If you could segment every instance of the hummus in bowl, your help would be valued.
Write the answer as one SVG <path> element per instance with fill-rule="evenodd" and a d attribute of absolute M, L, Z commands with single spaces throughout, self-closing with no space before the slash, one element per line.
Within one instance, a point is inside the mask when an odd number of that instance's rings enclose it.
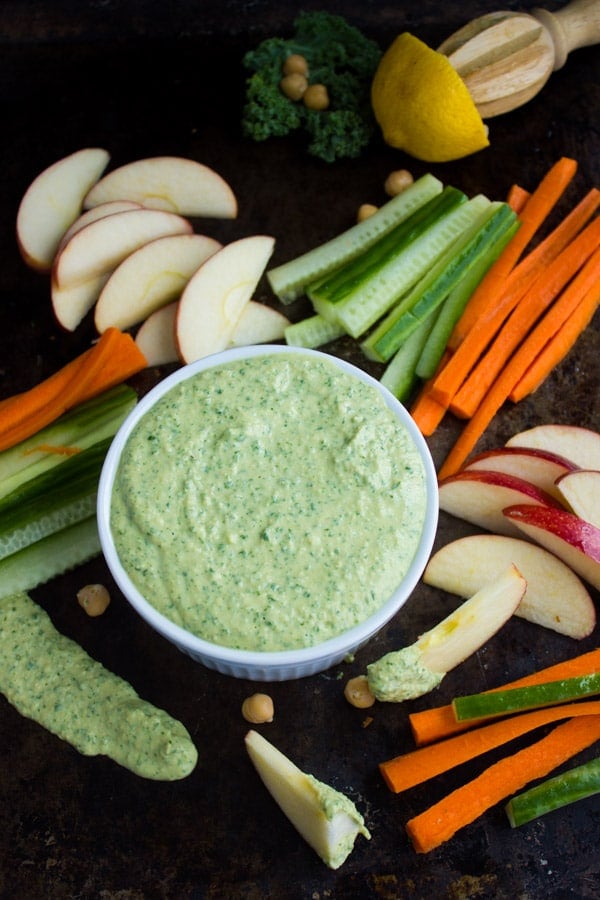
<path fill-rule="evenodd" d="M 282 680 L 312 674 L 336 664 L 368 641 L 405 603 L 422 574 L 434 542 L 438 505 L 436 475 L 427 446 L 406 410 L 376 380 L 350 364 L 318 351 L 266 345 L 228 350 L 179 369 L 145 396 L 121 427 L 107 455 L 99 486 L 98 523 L 103 552 L 114 578 L 131 604 L 153 628 L 201 663 L 225 674 L 256 680 Z"/>

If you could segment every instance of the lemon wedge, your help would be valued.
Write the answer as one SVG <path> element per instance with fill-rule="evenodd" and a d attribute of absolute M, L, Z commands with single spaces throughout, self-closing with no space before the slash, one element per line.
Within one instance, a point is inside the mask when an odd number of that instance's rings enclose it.
<path fill-rule="evenodd" d="M 464 82 L 444 55 L 432 49 L 407 31 L 398 36 L 384 54 L 375 73 L 371 88 L 372 108 L 386 143 L 426 162 L 443 162 L 458 159 L 474 153 L 489 145 L 488 132 Z"/>

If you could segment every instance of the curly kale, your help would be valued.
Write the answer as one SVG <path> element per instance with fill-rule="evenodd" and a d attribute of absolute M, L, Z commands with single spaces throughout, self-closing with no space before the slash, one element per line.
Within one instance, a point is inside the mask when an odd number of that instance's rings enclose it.
<path fill-rule="evenodd" d="M 243 111 L 242 125 L 244 134 L 258 141 L 284 136 L 295 131 L 302 131 L 308 138 L 308 152 L 328 162 L 341 158 L 358 157 L 374 133 L 374 121 L 370 104 L 370 85 L 381 56 L 380 47 L 341 17 L 322 11 L 300 14 L 294 22 L 295 34 L 289 39 L 277 37 L 267 39 L 245 55 L 243 61 L 245 67 L 251 73 L 246 82 L 246 99 Z M 325 84 L 331 103 L 326 110 L 314 111 L 286 97 L 279 87 L 284 62 L 290 54 L 301 54 L 308 62 L 310 82 Z"/>

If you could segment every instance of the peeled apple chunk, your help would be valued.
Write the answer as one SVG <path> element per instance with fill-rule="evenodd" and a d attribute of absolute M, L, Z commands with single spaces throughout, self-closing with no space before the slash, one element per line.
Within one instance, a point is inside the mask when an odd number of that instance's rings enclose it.
<path fill-rule="evenodd" d="M 567 565 L 547 550 L 527 540 L 500 535 L 482 534 L 460 538 L 442 547 L 430 558 L 423 575 L 424 583 L 462 597 L 470 597 L 485 584 L 494 580 L 510 563 L 514 563 L 527 581 L 525 594 L 515 613 L 519 617 L 578 640 L 589 635 L 595 627 L 596 617 L 594 604 L 584 584 Z"/>
<path fill-rule="evenodd" d="M 246 749 L 263 783 L 283 812 L 308 844 L 312 847 L 326 865 L 332 869 L 338 869 L 351 853 L 356 839 L 359 834 L 370 840 L 370 835 L 363 818 L 349 798 L 335 789 L 317 780 L 314 776 L 304 773 L 288 758 L 256 731 L 250 729 L 245 738 Z"/>
<path fill-rule="evenodd" d="M 84 148 L 56 162 L 41 172 L 28 187 L 21 201 L 17 214 L 16 231 L 19 248 L 25 262 L 34 269 L 44 272 L 50 270 L 61 238 L 80 213 L 85 195 L 100 176 L 111 158 L 106 150 L 99 148 Z"/>
<path fill-rule="evenodd" d="M 180 215 L 196 217 L 235 218 L 237 214 L 237 200 L 229 184 L 215 171 L 209 167 L 193 160 L 175 156 L 160 156 L 136 160 L 111 171 L 95 184 L 84 199 L 85 209 L 113 200 L 132 200 L 150 208 L 179 213 Z"/>

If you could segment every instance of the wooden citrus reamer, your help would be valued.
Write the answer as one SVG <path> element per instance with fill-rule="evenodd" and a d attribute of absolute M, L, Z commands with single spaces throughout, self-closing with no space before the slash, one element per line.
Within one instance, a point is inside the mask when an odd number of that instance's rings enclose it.
<path fill-rule="evenodd" d="M 540 91 L 552 73 L 564 65 L 570 52 L 575 49 L 592 45 L 600 41 L 600 0 L 575 0 L 555 13 L 535 8 L 530 14 L 501 11 L 487 14 L 475 19 L 449 37 L 437 50 L 446 56 L 465 82 L 482 118 L 490 118 L 509 111 L 523 105 Z"/>

